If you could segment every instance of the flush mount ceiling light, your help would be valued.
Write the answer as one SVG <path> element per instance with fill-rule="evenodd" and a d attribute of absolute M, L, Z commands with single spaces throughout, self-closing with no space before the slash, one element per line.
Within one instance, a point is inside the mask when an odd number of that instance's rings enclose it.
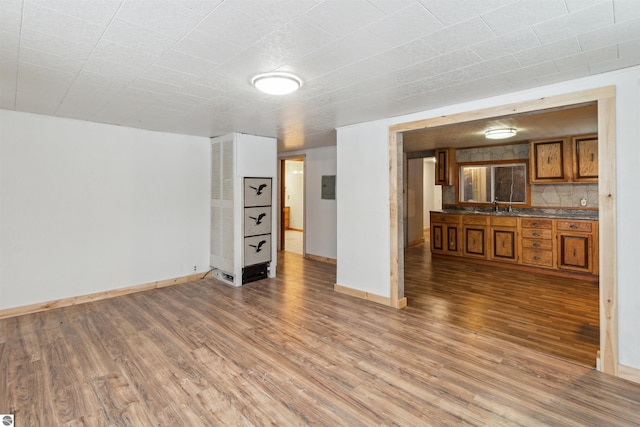
<path fill-rule="evenodd" d="M 514 128 L 499 128 L 497 129 L 491 129 L 485 131 L 485 137 L 489 139 L 503 139 L 515 136 L 518 131 Z"/>
<path fill-rule="evenodd" d="M 302 83 L 301 79 L 294 75 L 289 73 L 279 72 L 275 72 L 269 73 L 260 74 L 254 77 L 251 82 L 256 88 L 265 93 L 273 95 L 283 95 L 291 93 L 299 89 Z"/>

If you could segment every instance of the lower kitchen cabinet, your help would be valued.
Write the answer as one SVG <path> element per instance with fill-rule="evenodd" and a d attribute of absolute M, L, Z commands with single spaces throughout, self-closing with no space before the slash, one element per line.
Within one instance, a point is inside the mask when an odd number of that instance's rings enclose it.
<path fill-rule="evenodd" d="M 431 212 L 431 249 L 434 256 L 443 255 L 453 255 L 480 263 L 497 262 L 510 265 L 514 268 L 534 268 L 550 274 L 577 275 L 597 280 L 598 269 L 598 222 L 593 220 L 580 220 L 487 215 L 479 214 L 447 214 Z"/>
<path fill-rule="evenodd" d="M 502 217 L 490 217 L 490 244 L 489 259 L 504 262 L 514 263 L 518 262 L 517 241 L 518 237 L 517 224 L 517 218 L 513 217 L 506 218 Z"/>
<path fill-rule="evenodd" d="M 432 214 L 430 223 L 431 233 L 431 251 L 434 253 L 438 253 L 450 255 L 459 255 L 459 234 L 462 215 L 448 214 Z"/>

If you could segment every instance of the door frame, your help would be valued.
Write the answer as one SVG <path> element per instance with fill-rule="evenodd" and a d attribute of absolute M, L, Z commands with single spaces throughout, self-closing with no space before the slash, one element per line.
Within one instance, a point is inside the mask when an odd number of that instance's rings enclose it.
<path fill-rule="evenodd" d="M 285 193 L 286 171 L 285 164 L 286 160 L 303 161 L 303 234 L 302 257 L 306 255 L 306 187 L 306 154 L 300 154 L 298 155 L 291 155 L 278 157 L 278 175 L 279 179 L 278 194 L 278 237 L 278 250 L 281 251 L 285 249 L 285 239 L 284 218 L 282 214 L 284 210 L 285 202 Z"/>
<path fill-rule="evenodd" d="M 615 150 L 616 146 L 615 109 L 615 85 L 598 88 L 477 110 L 398 124 L 389 127 L 390 239 L 390 298 L 391 306 L 401 308 L 407 304 L 404 294 L 404 258 L 403 253 L 404 229 L 402 222 L 404 216 L 403 207 L 403 189 L 403 151 L 402 132 L 508 115 L 596 101 L 598 112 L 598 132 L 599 180 L 598 184 L 599 204 L 599 260 L 600 282 L 599 287 L 600 327 L 600 351 L 597 370 L 618 376 L 618 333 L 616 251 L 616 163 Z"/>

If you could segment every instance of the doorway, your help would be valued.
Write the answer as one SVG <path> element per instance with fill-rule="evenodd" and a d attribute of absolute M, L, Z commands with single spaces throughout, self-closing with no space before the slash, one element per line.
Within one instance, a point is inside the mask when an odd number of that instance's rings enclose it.
<path fill-rule="evenodd" d="M 390 195 L 390 239 L 391 247 L 390 270 L 390 305 L 402 309 L 407 303 L 404 290 L 404 255 L 403 251 L 404 229 L 402 225 L 404 205 L 402 192 L 395 189 L 402 188 L 403 174 L 403 132 L 459 123 L 488 118 L 496 118 L 518 113 L 524 113 L 588 102 L 597 102 L 598 112 L 598 132 L 599 138 L 598 153 L 600 172 L 598 195 L 599 203 L 599 222 L 600 226 L 599 241 L 600 252 L 599 265 L 600 288 L 599 293 L 599 353 L 597 369 L 616 376 L 618 369 L 617 342 L 617 287 L 615 267 L 616 263 L 615 168 L 615 87 L 600 88 L 513 104 L 487 108 L 483 110 L 461 113 L 391 126 L 390 131 L 389 147 Z"/>
<path fill-rule="evenodd" d="M 304 248 L 305 206 L 305 161 L 304 157 L 293 157 L 289 158 L 281 158 L 280 163 L 281 170 L 280 203 L 281 220 L 280 223 L 280 249 L 284 251 L 295 253 L 304 256 L 305 252 Z"/>

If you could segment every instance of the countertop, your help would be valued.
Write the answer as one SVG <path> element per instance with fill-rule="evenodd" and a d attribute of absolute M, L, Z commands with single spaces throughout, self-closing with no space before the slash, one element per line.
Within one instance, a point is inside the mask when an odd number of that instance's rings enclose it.
<path fill-rule="evenodd" d="M 477 208 L 457 207 L 455 208 L 447 208 L 440 210 L 430 211 L 434 213 L 451 214 L 496 216 L 515 217 L 526 217 L 564 219 L 598 220 L 598 210 L 567 209 L 549 209 L 529 208 L 513 209 L 511 212 L 501 209 L 497 213 L 494 209 L 484 208 Z"/>

